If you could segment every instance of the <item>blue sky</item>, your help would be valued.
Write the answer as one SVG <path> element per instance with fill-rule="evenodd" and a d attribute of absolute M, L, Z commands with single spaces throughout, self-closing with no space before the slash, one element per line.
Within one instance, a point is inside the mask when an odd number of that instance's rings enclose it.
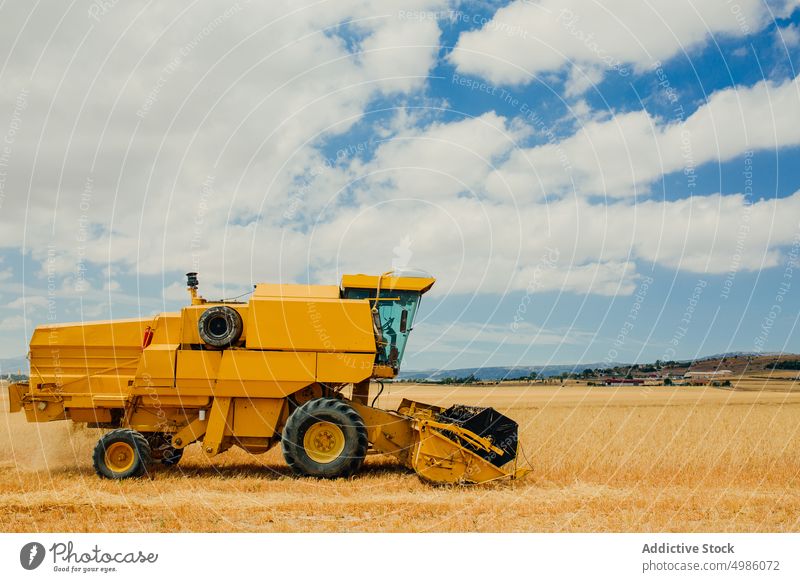
<path fill-rule="evenodd" d="M 237 296 L 260 281 L 332 283 L 346 272 L 380 272 L 409 264 L 432 272 L 439 280 L 424 302 L 406 354 L 406 369 L 495 365 L 682 359 L 728 351 L 798 352 L 800 228 L 800 94 L 794 62 L 800 52 L 800 12 L 795 1 L 648 2 L 643 4 L 536 1 L 468 2 L 419 1 L 372 4 L 366 2 L 254 3 L 177 2 L 157 10 L 123 5 L 6 2 L 0 10 L 0 222 L 0 359 L 22 355 L 34 327 L 45 322 L 148 316 L 184 304 L 183 272 L 199 270 L 202 291 L 210 298 Z"/>

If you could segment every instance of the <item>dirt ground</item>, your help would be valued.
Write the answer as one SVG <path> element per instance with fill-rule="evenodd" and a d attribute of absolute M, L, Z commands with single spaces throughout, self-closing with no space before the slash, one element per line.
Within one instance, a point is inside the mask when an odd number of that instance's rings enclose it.
<path fill-rule="evenodd" d="M 349 480 L 323 481 L 291 477 L 277 449 L 259 457 L 232 449 L 209 463 L 194 444 L 177 467 L 157 470 L 152 478 L 117 482 L 96 478 L 89 457 L 100 431 L 72 427 L 71 423 L 27 424 L 22 414 L 8 415 L 4 390 L 0 420 L 0 511 L 3 531 L 218 531 L 267 531 L 290 532 L 325 531 L 501 532 L 776 531 L 800 531 L 800 386 L 790 380 L 749 378 L 726 389 L 699 387 L 588 387 L 584 385 L 506 385 L 471 387 L 388 385 L 378 404 L 389 409 L 405 397 L 445 406 L 456 402 L 495 407 L 520 422 L 524 455 L 534 470 L 523 481 L 468 487 L 431 487 L 385 457 L 369 457 L 361 474 Z"/>

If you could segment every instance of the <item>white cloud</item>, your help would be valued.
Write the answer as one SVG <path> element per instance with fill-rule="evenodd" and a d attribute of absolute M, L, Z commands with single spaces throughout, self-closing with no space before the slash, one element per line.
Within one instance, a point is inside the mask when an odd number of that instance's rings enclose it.
<path fill-rule="evenodd" d="M 778 27 L 776 30 L 776 34 L 778 42 L 788 48 L 794 48 L 800 45 L 800 26 L 794 24 L 790 24 L 785 27 Z"/>
<path fill-rule="evenodd" d="M 135 269 L 146 274 L 190 267 L 196 261 L 220 280 L 235 274 L 240 282 L 257 262 L 257 272 L 280 272 L 281 259 L 264 263 L 249 256 L 254 234 L 265 235 L 258 225 L 265 217 L 273 228 L 290 204 L 287 196 L 297 175 L 321 158 L 316 147 L 359 124 L 370 102 L 380 95 L 399 99 L 422 88 L 438 54 L 439 29 L 435 21 L 407 22 L 395 17 L 399 9 L 427 10 L 444 8 L 444 0 L 407 0 L 382 3 L 379 11 L 367 1 L 317 3 L 277 2 L 264 3 L 172 2 L 149 11 L 121 1 L 99 15 L 99 24 L 89 15 L 93 3 L 84 0 L 73 7 L 49 0 L 37 8 L 22 1 L 4 3 L 0 38 L 14 38 L 23 30 L 3 74 L 2 112 L 19 112 L 4 200 L 0 247 L 15 248 L 25 239 L 33 259 L 42 263 L 41 275 L 74 276 L 83 264 L 118 267 L 123 274 Z M 283 235 L 277 229 L 266 234 L 266 244 L 279 244 Z"/>
<path fill-rule="evenodd" d="M 392 262 L 392 248 L 407 235 L 412 239 L 413 262 L 441 278 L 435 293 L 501 294 L 513 291 L 552 291 L 606 295 L 628 295 L 635 290 L 638 278 L 637 261 L 646 266 L 653 263 L 685 271 L 722 274 L 732 270 L 756 270 L 780 265 L 782 249 L 791 244 L 796 235 L 796 216 L 800 215 L 800 192 L 788 198 L 750 203 L 742 196 L 700 196 L 676 201 L 618 202 L 606 205 L 575 199 L 520 207 L 485 203 L 472 199 L 452 199 L 433 206 L 418 200 L 385 200 L 360 209 L 355 215 L 345 212 L 315 229 L 302 254 L 315 258 L 315 272 L 320 281 L 335 281 L 343 272 L 379 272 Z M 554 258 L 546 258 L 547 249 L 555 249 Z"/>
<path fill-rule="evenodd" d="M 179 283 L 172 283 L 164 289 L 163 294 L 165 301 L 188 301 L 188 295 L 186 286 Z"/>
<path fill-rule="evenodd" d="M 596 85 L 602 81 L 603 77 L 603 71 L 602 67 L 589 65 L 581 67 L 577 65 L 572 65 L 564 89 L 564 95 L 567 97 L 576 97 L 585 93 L 587 89 Z"/>
<path fill-rule="evenodd" d="M 7 317 L 0 320 L 0 330 L 5 331 L 12 331 L 24 329 L 31 329 L 32 323 L 30 319 L 17 315 Z"/>
<path fill-rule="evenodd" d="M 341 272 L 380 272 L 390 267 L 398 245 L 406 245 L 410 263 L 428 269 L 441 279 L 435 292 L 489 293 L 558 291 L 609 295 L 633 293 L 638 279 L 637 260 L 688 270 L 726 273 L 736 252 L 741 254 L 740 269 L 776 265 L 791 237 L 800 196 L 750 205 L 742 196 L 696 196 L 690 200 L 633 202 L 633 197 L 664 174 L 685 168 L 682 137 L 689 132 L 693 164 L 730 159 L 748 149 L 776 148 L 799 142 L 797 81 L 720 91 L 682 124 L 656 118 L 643 111 L 596 119 L 584 101 L 576 104 L 585 125 L 572 136 L 537 147 L 519 147 L 535 128 L 492 112 L 448 122 L 400 108 L 391 118 L 368 111 L 374 98 L 389 95 L 399 107 L 417 97 L 437 59 L 439 31 L 434 21 L 403 21 L 387 15 L 412 8 L 407 2 L 387 3 L 377 15 L 367 2 L 313 4 L 307 11 L 289 2 L 247 6 L 202 33 L 225 9 L 216 4 L 168 4 L 138 16 L 134 6 L 117 3 L 79 48 L 77 31 L 88 30 L 85 12 L 68 13 L 63 27 L 54 28 L 65 8 L 58 2 L 36 12 L 12 59 L 0 105 L 11 111 L 20 94 L 26 102 L 13 152 L 6 191 L 19 193 L 4 199 L 0 246 L 18 247 L 23 239 L 44 274 L 61 276 L 60 294 L 76 290 L 75 267 L 84 261 L 102 274 L 83 286 L 83 298 L 108 298 L 101 288 L 128 275 L 200 270 L 204 295 L 233 296 L 264 280 L 335 282 Z M 325 166 L 321 143 L 346 135 L 355 125 L 382 140 L 366 143 L 355 137 L 337 163 Z M 569 91 L 576 96 L 600 76 L 596 58 L 572 58 Z M 691 10 L 669 21 L 684 44 L 704 43 L 705 27 L 684 20 L 701 20 Z M 0 24 L 0 35 L 17 31 L 27 15 L 27 4 L 19 2 Z M 735 236 L 745 211 L 772 228 L 752 229 L 742 247 Z M 676 48 L 655 30 L 652 52 L 665 58 Z M 176 283 L 163 290 L 166 300 L 185 300 L 183 284 Z M 647 63 L 635 47 L 617 51 L 632 63 Z M 723 18 L 711 30 L 738 34 Z M 170 62 L 188 46 L 194 47 L 173 68 Z M 609 203 L 592 200 L 590 194 L 605 194 Z M 543 258 L 546 249 L 557 249 L 557 258 Z M 418 2 L 419 8 L 435 8 L 436 2 Z M 632 19 L 648 8 L 631 8 Z M 568 62 L 559 57 L 548 71 Z"/>
<path fill-rule="evenodd" d="M 678 171 L 692 173 L 700 164 L 729 160 L 750 150 L 776 150 L 782 147 L 800 144 L 800 126 L 795 121 L 800 118 L 800 84 L 797 78 L 779 83 L 761 81 L 750 87 L 731 88 L 712 93 L 707 102 L 684 120 L 662 120 L 643 110 L 618 114 L 609 119 L 586 121 L 575 134 L 559 142 L 513 151 L 508 162 L 500 167 L 489 180 L 488 187 L 494 197 L 507 198 L 509 189 L 521 200 L 541 200 L 547 197 L 570 195 L 600 195 L 612 198 L 646 194 L 649 186 L 663 175 Z M 683 195 L 692 193 L 690 185 Z"/>
<path fill-rule="evenodd" d="M 340 174 L 356 178 L 346 204 L 326 200 L 311 211 L 325 215 L 307 235 L 286 229 L 277 254 L 302 259 L 307 256 L 317 280 L 334 281 L 343 272 L 381 271 L 392 263 L 394 248 L 406 240 L 412 263 L 430 270 L 442 280 L 435 293 L 500 293 L 525 290 L 622 295 L 634 292 L 639 276 L 636 263 L 655 264 L 686 271 L 721 274 L 734 269 L 753 270 L 775 266 L 782 260 L 781 249 L 791 244 L 797 232 L 793 217 L 800 213 L 800 193 L 782 199 L 758 200 L 758 194 L 695 196 L 673 200 L 610 199 L 606 203 L 586 196 L 555 196 L 545 200 L 528 194 L 539 187 L 535 170 L 542 172 L 542 164 L 527 166 L 511 177 L 506 166 L 518 159 L 512 125 L 501 117 L 487 114 L 480 118 L 430 126 L 426 132 L 413 127 L 379 146 L 370 162 L 355 161 Z M 655 165 L 644 164 L 642 172 L 650 182 L 664 169 L 656 158 Z M 731 125 L 732 117 L 719 107 L 714 95 L 712 109 Z M 591 182 L 579 180 L 582 195 L 590 193 Z M 658 131 L 665 144 L 675 127 Z M 510 155 L 510 161 L 497 170 L 491 160 L 503 160 Z M 711 156 L 712 149 L 698 147 L 698 156 Z M 690 118 L 694 133 L 703 124 Z M 557 144 L 546 147 L 575 149 L 573 145 Z M 682 162 L 679 151 L 669 158 Z M 497 186 L 506 178 L 511 187 Z M 711 117 L 708 111 L 698 113 L 698 117 Z M 761 139 L 752 134 L 752 146 Z M 552 180 L 555 172 L 543 172 Z"/>
<path fill-rule="evenodd" d="M 595 66 L 630 74 L 628 67 L 642 69 L 704 44 L 717 35 L 744 36 L 758 31 L 770 22 L 773 16 L 761 0 L 739 0 L 734 3 L 724 0 L 706 0 L 700 3 L 689 0 L 655 0 L 648 2 L 632 2 L 625 0 L 613 0 L 601 3 L 578 0 L 544 0 L 533 2 L 519 0 L 497 11 L 491 21 L 478 30 L 462 33 L 450 58 L 460 71 L 481 76 L 499 84 L 527 83 L 542 73 L 562 70 L 567 65 Z M 787 15 L 799 3 L 795 0 L 784 2 L 772 2 L 769 7 L 776 16 Z M 508 34 L 511 24 L 524 31 L 519 34 Z"/>
<path fill-rule="evenodd" d="M 390 181 L 394 189 L 435 202 L 463 192 L 473 192 L 477 189 L 481 189 L 490 169 L 525 136 L 529 134 L 529 128 L 513 124 L 492 111 L 476 118 L 470 118 L 448 123 L 434 123 L 422 128 L 410 126 L 400 130 L 401 134 L 379 146 L 374 157 L 365 165 L 357 161 L 353 165 L 352 171 L 361 174 L 366 174 L 365 181 L 370 190 Z"/>
<path fill-rule="evenodd" d="M 42 308 L 47 307 L 48 303 L 48 299 L 46 297 L 37 295 L 28 295 L 16 298 L 7 304 L 6 307 L 10 309 L 21 309 L 25 308 L 29 309 Z"/>
<path fill-rule="evenodd" d="M 524 320 L 512 327 L 511 323 L 507 324 L 480 323 L 467 320 L 459 320 L 454 323 L 435 323 L 425 322 L 414 326 L 414 337 L 413 350 L 407 355 L 413 357 L 418 353 L 436 352 L 448 354 L 455 358 L 467 354 L 488 354 L 506 349 L 511 346 L 526 347 L 535 344 L 539 346 L 549 345 L 580 344 L 591 341 L 593 334 L 572 329 L 562 329 L 548 330 Z"/>

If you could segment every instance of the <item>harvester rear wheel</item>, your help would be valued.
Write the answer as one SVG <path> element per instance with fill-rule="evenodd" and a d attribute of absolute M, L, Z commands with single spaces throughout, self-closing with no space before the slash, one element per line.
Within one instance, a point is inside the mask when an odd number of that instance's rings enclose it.
<path fill-rule="evenodd" d="M 327 478 L 348 477 L 360 469 L 366 455 L 368 443 L 367 431 L 362 418 L 353 408 L 343 401 L 333 398 L 319 398 L 308 402 L 296 409 L 288 419 L 283 431 L 282 440 L 283 455 L 287 463 L 295 473 L 308 476 Z"/>
<path fill-rule="evenodd" d="M 99 440 L 94 450 L 93 457 L 93 462 L 95 470 L 99 476 L 111 479 L 121 479 L 142 476 L 147 472 L 147 467 L 151 460 L 150 446 L 144 436 L 139 432 L 129 429 L 116 429 L 104 435 Z"/>

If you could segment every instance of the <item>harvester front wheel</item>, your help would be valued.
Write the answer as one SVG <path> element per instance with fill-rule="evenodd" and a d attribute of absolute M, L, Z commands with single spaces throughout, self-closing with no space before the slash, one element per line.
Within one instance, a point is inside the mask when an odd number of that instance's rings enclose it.
<path fill-rule="evenodd" d="M 111 479 L 122 479 L 141 476 L 147 472 L 147 467 L 151 462 L 151 450 L 146 438 L 139 432 L 129 429 L 116 429 L 104 435 L 99 440 L 94 450 L 93 459 L 94 468 L 99 476 Z"/>
<path fill-rule="evenodd" d="M 307 476 L 327 478 L 348 477 L 360 469 L 366 455 L 368 444 L 367 432 L 362 418 L 353 408 L 343 401 L 332 398 L 320 398 L 309 401 L 295 410 L 287 421 L 282 434 L 282 450 L 286 462 L 295 473 Z"/>

